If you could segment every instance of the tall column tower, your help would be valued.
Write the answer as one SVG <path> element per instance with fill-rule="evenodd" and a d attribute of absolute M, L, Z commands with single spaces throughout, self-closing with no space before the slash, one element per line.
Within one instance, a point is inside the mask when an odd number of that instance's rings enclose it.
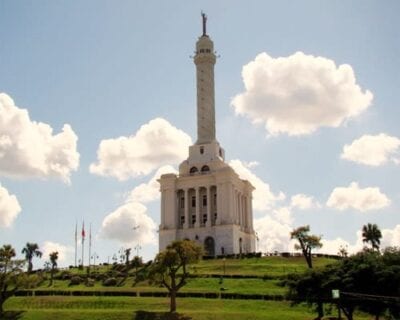
<path fill-rule="evenodd" d="M 248 181 L 241 179 L 231 167 L 224 161 L 224 151 L 216 139 L 214 77 L 214 68 L 216 61 L 213 42 L 207 34 L 206 28 L 207 16 L 202 14 L 203 33 L 197 40 L 194 61 L 196 68 L 197 92 L 197 140 L 195 144 L 189 147 L 189 157 L 179 165 L 179 174 L 164 174 L 159 179 L 161 195 L 161 215 L 159 233 L 159 249 L 163 250 L 172 241 L 180 239 L 188 239 L 193 240 L 203 245 L 207 255 L 211 256 L 251 252 L 255 251 L 255 236 L 252 222 L 253 218 L 251 204 L 253 187 Z"/>
<path fill-rule="evenodd" d="M 206 15 L 202 12 L 203 29 L 203 33 L 196 43 L 196 53 L 194 57 L 194 62 L 196 66 L 197 90 L 197 140 L 196 144 L 205 144 L 210 143 L 216 140 L 215 119 L 215 104 L 214 81 L 214 66 L 216 62 L 216 56 L 214 52 L 214 47 L 213 42 L 206 33 L 206 25 L 207 19 Z"/>

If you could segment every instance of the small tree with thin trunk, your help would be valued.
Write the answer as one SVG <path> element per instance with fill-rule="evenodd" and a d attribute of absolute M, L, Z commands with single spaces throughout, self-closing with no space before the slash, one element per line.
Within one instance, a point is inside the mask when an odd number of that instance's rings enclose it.
<path fill-rule="evenodd" d="M 306 261 L 309 268 L 312 268 L 312 249 L 317 248 L 322 248 L 321 237 L 319 236 L 309 234 L 310 228 L 307 224 L 306 226 L 301 226 L 291 232 L 291 239 L 296 239 L 299 243 L 294 245 L 296 250 L 301 249 L 304 257 Z"/>
<path fill-rule="evenodd" d="M 309 268 L 312 269 L 312 249 L 317 248 L 322 248 L 321 237 L 319 236 L 309 234 L 311 228 L 307 225 L 305 226 L 301 226 L 291 232 L 291 239 L 296 239 L 299 243 L 294 245 L 296 250 L 301 249 L 304 257 L 306 261 Z M 317 305 L 318 319 L 322 318 L 324 314 L 323 309 L 323 305 L 322 301 L 318 298 Z"/>
<path fill-rule="evenodd" d="M 25 257 L 28 262 L 28 273 L 31 273 L 33 269 L 33 267 L 32 260 L 34 256 L 41 258 L 42 254 L 43 253 L 39 250 L 39 246 L 35 243 L 29 243 L 29 241 L 23 249 L 22 248 L 22 253 L 25 254 Z"/>
<path fill-rule="evenodd" d="M 15 260 L 14 258 L 16 254 L 14 250 L 11 245 L 4 245 L 0 249 L 0 319 L 2 319 L 3 311 L 3 305 L 6 300 L 14 295 L 15 292 L 20 288 L 22 283 L 23 273 L 22 268 L 25 262 L 24 260 Z"/>
<path fill-rule="evenodd" d="M 179 240 L 172 243 L 163 251 L 157 254 L 150 268 L 149 275 L 153 282 L 163 285 L 169 291 L 170 299 L 170 312 L 176 312 L 176 294 L 186 283 L 189 273 L 187 268 L 189 264 L 197 262 L 201 257 L 203 253 L 203 249 L 199 245 L 192 241 L 188 240 Z"/>
<path fill-rule="evenodd" d="M 49 255 L 51 266 L 51 275 L 50 286 L 53 285 L 54 274 L 57 267 L 58 253 L 56 250 L 55 252 L 51 252 Z"/>

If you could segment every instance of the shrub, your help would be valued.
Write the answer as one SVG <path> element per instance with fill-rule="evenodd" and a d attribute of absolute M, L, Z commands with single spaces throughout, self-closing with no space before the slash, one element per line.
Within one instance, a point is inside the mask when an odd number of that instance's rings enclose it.
<path fill-rule="evenodd" d="M 73 276 L 72 278 L 71 276 L 70 283 L 69 285 L 71 286 L 72 285 L 77 285 L 81 284 L 83 280 L 82 279 L 80 276 Z"/>
<path fill-rule="evenodd" d="M 89 287 L 93 287 L 95 284 L 95 280 L 91 278 L 88 278 L 86 281 L 86 286 Z"/>
<path fill-rule="evenodd" d="M 108 278 L 103 281 L 103 286 L 116 286 L 117 284 L 117 279 L 113 277 L 109 278 Z"/>

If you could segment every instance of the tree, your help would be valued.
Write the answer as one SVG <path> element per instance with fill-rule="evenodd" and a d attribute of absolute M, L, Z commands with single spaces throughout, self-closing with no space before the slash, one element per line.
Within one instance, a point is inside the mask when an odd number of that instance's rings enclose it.
<path fill-rule="evenodd" d="M 29 243 L 29 241 L 23 249 L 22 248 L 22 253 L 25 254 L 26 259 L 28 262 L 28 273 L 31 273 L 33 269 L 32 259 L 36 256 L 37 257 L 41 258 L 42 254 L 42 253 L 39 249 L 38 245 L 35 243 Z"/>
<path fill-rule="evenodd" d="M 58 253 L 56 250 L 55 252 L 51 252 L 49 255 L 51 266 L 51 274 L 50 287 L 53 283 L 54 273 L 57 266 L 58 254 Z"/>
<path fill-rule="evenodd" d="M 370 243 L 373 250 L 375 250 L 379 251 L 380 243 L 380 239 L 382 238 L 382 234 L 380 230 L 376 224 L 367 223 L 369 224 L 363 226 L 362 231 L 363 242 L 367 243 L 369 242 Z"/>
<path fill-rule="evenodd" d="M 192 241 L 188 240 L 179 240 L 172 243 L 163 251 L 157 254 L 150 268 L 149 276 L 152 281 L 162 285 L 169 291 L 170 297 L 170 312 L 176 312 L 176 295 L 180 288 L 184 286 L 189 275 L 187 267 L 189 264 L 197 262 L 203 254 L 203 249 L 199 245 Z"/>
<path fill-rule="evenodd" d="M 11 245 L 4 245 L 0 249 L 0 319 L 3 312 L 3 305 L 6 300 L 12 296 L 21 287 L 23 273 L 22 268 L 24 264 L 24 260 L 16 260 L 12 259 L 17 255 Z"/>
<path fill-rule="evenodd" d="M 297 250 L 301 249 L 304 257 L 306 261 L 309 268 L 312 268 L 312 255 L 311 251 L 315 248 L 322 248 L 321 237 L 319 236 L 309 234 L 310 228 L 307 224 L 306 226 L 301 226 L 291 232 L 291 239 L 295 239 L 300 243 L 295 245 L 295 249 Z"/>
<path fill-rule="evenodd" d="M 349 257 L 343 259 L 335 263 L 316 270 L 309 270 L 303 274 L 295 274 L 289 275 L 285 283 L 289 288 L 289 298 L 297 303 L 306 302 L 310 305 L 318 305 L 320 300 L 331 301 L 330 296 L 333 289 L 340 289 L 340 307 L 348 320 L 352 320 L 354 310 L 359 309 L 374 315 L 377 320 L 382 314 L 390 315 L 392 319 L 400 319 L 400 304 L 398 298 L 400 294 L 400 249 L 396 248 L 386 248 L 381 255 L 377 251 L 369 250 L 365 250 Z"/>
<path fill-rule="evenodd" d="M 131 251 L 131 248 L 126 248 L 124 252 L 125 252 L 125 256 L 126 260 L 125 263 L 128 267 L 129 263 L 129 259 Z"/>
<path fill-rule="evenodd" d="M 301 226 L 291 232 L 291 239 L 295 239 L 300 243 L 295 245 L 295 249 L 297 250 L 301 249 L 304 257 L 306 261 L 309 268 L 312 269 L 312 249 L 322 247 L 321 238 L 315 235 L 309 235 L 310 228 L 307 224 L 306 226 Z M 323 304 L 321 299 L 319 297 L 317 305 L 318 319 L 322 318 L 324 314 L 323 309 Z"/>

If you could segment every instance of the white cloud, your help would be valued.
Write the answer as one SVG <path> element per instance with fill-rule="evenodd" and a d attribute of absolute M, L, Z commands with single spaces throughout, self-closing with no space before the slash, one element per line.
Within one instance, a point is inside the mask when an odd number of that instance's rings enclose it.
<path fill-rule="evenodd" d="M 0 93 L 0 175 L 23 178 L 30 177 L 37 177 L 41 178 L 54 177 L 60 178 L 67 183 L 70 181 L 70 176 L 72 171 L 76 171 L 79 165 L 79 154 L 77 151 L 77 136 L 68 124 L 64 125 L 61 133 L 53 135 L 53 130 L 48 124 L 32 121 L 27 110 L 18 108 L 10 97 L 4 93 Z"/>
<path fill-rule="evenodd" d="M 129 137 L 124 136 L 114 139 L 101 140 L 97 153 L 98 163 L 94 163 L 90 165 L 90 172 L 98 175 L 115 177 L 120 180 L 125 180 L 129 178 L 148 174 L 162 165 L 173 164 L 178 163 L 187 157 L 188 147 L 192 142 L 189 135 L 173 126 L 167 121 L 161 118 L 157 118 L 144 125 L 135 134 Z"/>
<path fill-rule="evenodd" d="M 11 195 L 6 188 L 2 187 L 0 183 L 0 227 L 10 227 L 18 215 L 20 213 L 21 209 L 20 205 L 15 195 Z"/>
<path fill-rule="evenodd" d="M 343 124 L 346 120 L 357 116 L 370 106 L 373 96 L 370 91 L 362 92 L 360 86 L 356 84 L 355 76 L 351 66 L 345 64 L 337 67 L 334 61 L 323 57 L 317 57 L 298 52 L 288 57 L 273 58 L 265 53 L 261 53 L 252 61 L 243 67 L 242 75 L 246 91 L 235 96 L 231 102 L 236 114 L 247 116 L 255 123 L 262 123 L 271 136 L 284 133 L 291 135 L 298 135 L 311 134 L 322 126 L 329 127 L 337 127 Z"/>
<path fill-rule="evenodd" d="M 293 221 L 293 219 L 290 208 L 288 207 L 281 207 L 274 210 L 273 211 L 273 215 L 276 220 L 280 223 L 284 224 L 285 225 L 292 225 Z"/>
<path fill-rule="evenodd" d="M 293 251 L 293 243 L 290 239 L 290 233 L 293 228 L 288 224 L 282 223 L 268 215 L 265 215 L 264 217 L 254 220 L 254 227 L 259 239 L 258 244 L 257 250 L 263 252 L 272 252 L 276 251 L 281 252 Z"/>
<path fill-rule="evenodd" d="M 275 194 L 271 191 L 270 186 L 253 173 L 248 169 L 252 166 L 246 166 L 246 164 L 239 160 L 232 160 L 228 163 L 235 171 L 239 176 L 242 179 L 248 180 L 255 188 L 253 195 L 253 209 L 259 211 L 264 211 L 270 209 L 276 202 L 284 199 L 285 195 L 280 191 L 279 194 Z"/>
<path fill-rule="evenodd" d="M 128 197 L 126 202 L 135 202 L 146 203 L 154 201 L 160 199 L 160 186 L 158 180 L 162 174 L 171 173 L 178 173 L 172 166 L 167 165 L 160 168 L 157 171 L 148 183 L 143 183 L 133 189 L 130 193 Z"/>
<path fill-rule="evenodd" d="M 297 208 L 301 210 L 305 210 L 315 208 L 320 207 L 319 203 L 315 201 L 313 197 L 312 196 L 308 196 L 304 194 L 297 194 L 291 197 L 291 204 L 290 204 L 292 208 Z"/>
<path fill-rule="evenodd" d="M 357 182 L 353 182 L 347 187 L 336 187 L 332 192 L 326 204 L 329 207 L 341 210 L 345 210 L 350 208 L 362 211 L 374 210 L 383 208 L 389 206 L 391 200 L 383 193 L 381 193 L 379 188 L 375 187 L 360 188 Z"/>
<path fill-rule="evenodd" d="M 400 144 L 400 139 L 395 137 L 389 136 L 383 133 L 374 136 L 372 135 L 364 135 L 358 139 L 353 141 L 350 145 L 345 145 L 340 158 L 366 165 L 373 166 L 379 166 L 391 161 L 398 163 L 399 159 L 398 155 Z"/>
<path fill-rule="evenodd" d="M 147 209 L 143 204 L 136 202 L 130 202 L 121 206 L 104 218 L 100 233 L 100 237 L 119 241 L 125 244 L 141 243 L 141 245 L 152 244 L 156 244 L 156 239 L 155 235 L 156 225 L 152 218 L 147 215 Z M 134 230 L 138 225 L 138 228 Z"/>
<path fill-rule="evenodd" d="M 382 233 L 381 246 L 383 248 L 387 247 L 392 246 L 400 247 L 400 224 L 398 224 L 392 229 L 382 229 Z"/>
<path fill-rule="evenodd" d="M 49 261 L 49 257 L 50 253 L 57 251 L 58 253 L 58 265 L 62 264 L 71 259 L 71 256 L 74 251 L 73 247 L 63 245 L 59 243 L 49 241 L 45 241 L 40 248 L 42 252 L 42 258 L 46 260 L 47 261 Z"/>

